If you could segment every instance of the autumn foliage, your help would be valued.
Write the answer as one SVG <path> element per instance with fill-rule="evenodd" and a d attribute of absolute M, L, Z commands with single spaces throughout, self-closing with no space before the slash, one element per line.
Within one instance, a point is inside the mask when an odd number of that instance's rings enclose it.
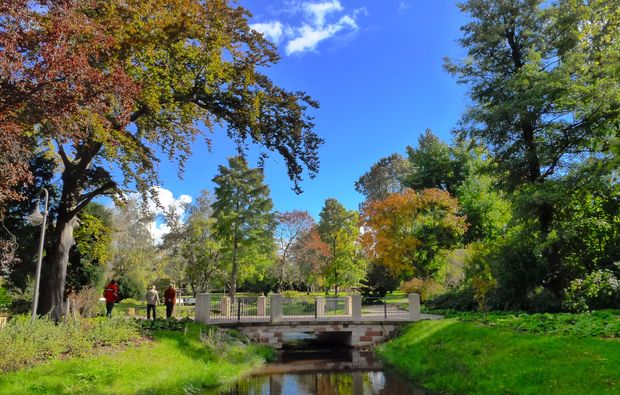
<path fill-rule="evenodd" d="M 363 231 L 362 242 L 367 256 L 372 260 L 389 268 L 394 274 L 406 277 L 416 276 L 422 278 L 428 278 L 434 274 L 433 260 L 439 250 L 450 247 L 457 243 L 467 229 L 466 218 L 458 213 L 458 201 L 447 192 L 437 189 L 426 189 L 419 192 L 407 189 L 401 193 L 394 193 L 381 200 L 371 201 L 365 204 L 362 214 Z"/>

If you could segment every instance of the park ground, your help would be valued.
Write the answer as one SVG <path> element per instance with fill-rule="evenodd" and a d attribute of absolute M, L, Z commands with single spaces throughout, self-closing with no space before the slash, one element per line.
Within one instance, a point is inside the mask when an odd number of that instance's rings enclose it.
<path fill-rule="evenodd" d="M 82 357 L 66 357 L 71 352 L 64 352 L 43 363 L 32 361 L 32 366 L 5 373 L 0 378 L 0 394 L 28 394 L 37 393 L 60 394 L 169 394 L 218 393 L 223 388 L 273 356 L 273 350 L 262 346 L 250 345 L 221 334 L 208 327 L 190 323 L 186 325 L 178 325 L 179 330 L 157 330 L 150 332 L 148 336 L 140 336 L 112 347 L 102 347 Z"/>
<path fill-rule="evenodd" d="M 436 321 L 425 321 L 408 325 L 393 339 L 378 348 L 377 352 L 385 361 L 390 369 L 395 369 L 419 385 L 437 392 L 453 394 L 471 393 L 476 394 L 608 394 L 617 393 L 620 385 L 620 311 L 608 311 L 580 314 L 460 313 L 443 311 L 447 318 Z M 173 394 L 216 393 L 274 356 L 274 351 L 266 347 L 249 344 L 236 332 L 225 333 L 212 327 L 195 324 L 188 320 L 160 321 L 145 332 L 141 325 L 121 317 L 110 320 L 94 318 L 79 324 L 66 324 L 56 332 L 52 323 L 38 322 L 32 329 L 26 316 L 7 330 L 12 333 L 0 338 L 4 352 L 0 359 L 3 374 L 0 378 L 0 394 L 48 393 L 53 394 Z M 60 336 L 60 331 L 71 332 L 65 339 L 53 339 Z M 29 333 L 39 334 L 37 339 L 29 339 Z M 30 348 L 33 342 L 39 342 L 40 348 Z"/>
<path fill-rule="evenodd" d="M 465 394 L 620 394 L 620 317 L 614 312 L 576 315 L 568 314 L 514 315 L 502 314 L 486 318 L 483 314 L 462 314 L 455 317 L 436 321 L 425 321 L 408 326 L 398 337 L 380 347 L 377 352 L 389 365 L 425 388 L 443 393 Z"/>

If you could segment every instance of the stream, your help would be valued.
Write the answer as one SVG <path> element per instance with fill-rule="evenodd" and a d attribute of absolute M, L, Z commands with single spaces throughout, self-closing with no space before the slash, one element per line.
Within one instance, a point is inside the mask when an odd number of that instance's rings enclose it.
<path fill-rule="evenodd" d="M 239 381 L 221 394 L 230 395 L 405 395 L 425 395 L 431 393 L 417 386 L 403 377 L 385 368 L 372 352 L 346 348 L 330 348 L 326 349 L 284 350 L 279 352 L 277 361 L 263 366 L 251 375 Z"/>

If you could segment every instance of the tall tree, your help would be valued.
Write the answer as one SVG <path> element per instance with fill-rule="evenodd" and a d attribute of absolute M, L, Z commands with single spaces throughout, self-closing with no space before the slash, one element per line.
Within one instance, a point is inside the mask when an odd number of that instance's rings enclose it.
<path fill-rule="evenodd" d="M 216 184 L 215 193 L 216 200 L 213 204 L 213 216 L 216 220 L 215 233 L 221 245 L 223 257 L 228 264 L 230 272 L 229 281 L 229 294 L 232 299 L 235 295 L 241 269 L 250 271 L 257 267 L 256 276 L 264 275 L 262 268 L 272 259 L 275 247 L 273 237 L 275 224 L 272 210 L 273 206 L 270 196 L 270 190 L 264 183 L 264 176 L 262 170 L 257 168 L 250 169 L 244 157 L 237 156 L 228 159 L 228 167 L 219 165 L 219 174 L 212 180 Z"/>
<path fill-rule="evenodd" d="M 435 188 L 443 190 L 455 195 L 458 187 L 474 170 L 477 156 L 474 150 L 462 144 L 449 145 L 438 138 L 431 130 L 427 129 L 424 134 L 419 136 L 417 147 L 407 146 L 409 172 L 403 178 L 403 186 L 416 190 Z"/>
<path fill-rule="evenodd" d="M 329 246 L 322 240 L 316 224 L 310 229 L 303 233 L 296 243 L 292 246 L 293 260 L 299 268 L 299 282 L 305 285 L 309 293 L 324 284 L 324 275 L 331 256 Z"/>
<path fill-rule="evenodd" d="M 31 1 L 11 0 L 2 3 L 0 42 L 5 54 L 0 65 L 0 117 L 11 117 L 11 129 L 2 128 L 2 136 L 17 130 L 19 139 L 34 133 L 33 140 L 41 144 L 52 142 L 56 145 L 62 189 L 58 212 L 46 258 L 39 313 L 53 312 L 58 319 L 64 307 L 63 293 L 69 252 L 74 244 L 73 232 L 78 214 L 94 197 L 117 194 L 121 188 L 136 188 L 145 194 L 157 181 L 158 150 L 171 159 L 179 161 L 180 172 L 191 151 L 192 142 L 215 125 L 226 125 L 228 136 L 238 142 L 241 151 L 251 142 L 282 155 L 296 192 L 306 168 L 311 178 L 318 170 L 317 150 L 322 141 L 313 131 L 313 124 L 307 110 L 318 105 L 302 92 L 288 92 L 275 85 L 257 69 L 276 63 L 278 56 L 274 46 L 250 27 L 246 10 L 226 0 L 174 0 L 166 2 L 146 2 L 139 0 L 113 0 Z"/>
<path fill-rule="evenodd" d="M 438 268 L 433 265 L 436 254 L 442 249 L 450 248 L 459 242 L 467 227 L 465 217 L 458 215 L 458 201 L 447 192 L 436 189 L 425 189 L 419 193 L 407 188 L 403 193 L 393 194 L 382 200 L 368 203 L 363 210 L 363 225 L 365 231 L 362 240 L 369 258 L 387 267 L 396 275 L 406 277 L 417 276 L 425 279 L 433 276 Z"/>
<path fill-rule="evenodd" d="M 617 66 L 620 56 L 620 8 L 612 2 L 598 0 L 586 2 L 574 1 L 545 2 L 541 0 L 467 0 L 459 6 L 470 16 L 470 22 L 462 27 L 465 36 L 459 41 L 469 54 L 463 61 L 447 62 L 446 69 L 458 77 L 459 82 L 468 85 L 472 104 L 464 115 L 460 136 L 474 139 L 487 145 L 498 168 L 505 187 L 510 191 L 522 192 L 532 197 L 521 215 L 534 217 L 538 224 L 539 244 L 545 246 L 542 254 L 547 265 L 548 278 L 545 285 L 558 295 L 567 284 L 557 242 L 551 233 L 558 209 L 551 196 L 545 193 L 549 182 L 565 173 L 581 159 L 589 156 L 594 160 L 605 160 L 605 150 L 611 140 L 617 136 L 620 116 L 620 73 Z"/>
<path fill-rule="evenodd" d="M 360 177 L 355 183 L 355 187 L 356 191 L 364 195 L 368 201 L 382 199 L 391 193 L 401 192 L 403 188 L 403 180 L 410 170 L 409 162 L 399 154 L 395 153 L 387 157 L 382 158 L 376 163 L 371 166 L 370 170 Z"/>
<path fill-rule="evenodd" d="M 222 258 L 221 246 L 215 235 L 215 220 L 213 216 L 212 197 L 205 189 L 192 205 L 187 207 L 188 214 L 184 221 L 176 210 L 172 210 L 166 217 L 167 222 L 171 227 L 171 231 L 163 237 L 162 249 L 167 252 L 167 262 L 164 271 L 176 279 L 177 283 L 188 283 L 194 294 L 207 291 L 212 288 L 216 280 L 220 280 L 224 275 L 225 262 Z"/>
<path fill-rule="evenodd" d="M 333 198 L 328 198 L 320 214 L 318 229 L 321 239 L 329 248 L 330 256 L 325 269 L 325 275 L 328 286 L 333 286 L 337 295 L 341 286 L 358 286 L 365 274 L 366 264 L 360 257 L 357 243 L 359 235 L 358 215 L 357 211 L 347 209 L 337 200 Z"/>
<path fill-rule="evenodd" d="M 315 221 L 307 211 L 294 210 L 289 212 L 276 213 L 275 219 L 277 224 L 275 233 L 275 237 L 277 248 L 277 260 L 272 268 L 277 280 L 277 289 L 279 293 L 293 280 L 294 274 L 299 268 L 297 264 L 294 260 L 293 248 L 306 233 L 315 226 Z"/>

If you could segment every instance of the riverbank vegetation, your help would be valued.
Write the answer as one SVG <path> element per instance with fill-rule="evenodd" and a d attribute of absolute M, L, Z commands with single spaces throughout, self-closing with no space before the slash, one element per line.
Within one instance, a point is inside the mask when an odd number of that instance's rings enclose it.
<path fill-rule="evenodd" d="M 616 393 L 620 382 L 620 349 L 618 339 L 606 339 L 587 335 L 569 336 L 545 335 L 514 330 L 509 326 L 492 326 L 476 321 L 463 322 L 453 318 L 439 321 L 424 321 L 408 326 L 399 337 L 380 347 L 378 353 L 387 363 L 425 388 L 444 393 L 484 393 L 555 394 Z"/>
<path fill-rule="evenodd" d="M 131 393 L 178 394 L 218 392 L 221 387 L 234 381 L 254 367 L 273 356 L 273 350 L 262 346 L 250 345 L 239 333 L 230 333 L 195 324 L 184 325 L 183 330 L 162 330 L 150 328 L 148 336 L 136 338 L 132 336 L 132 342 L 121 347 L 100 347 L 79 352 L 49 345 L 56 340 L 49 338 L 67 328 L 61 326 L 55 331 L 37 332 L 40 336 L 31 342 L 48 344 L 44 351 L 36 354 L 46 360 L 33 367 L 3 374 L 0 378 L 0 394 L 15 394 L 46 393 L 52 394 L 67 393 L 87 393 L 108 394 Z M 18 355 L 24 363 L 21 350 L 17 350 L 9 355 L 3 351 L 2 358 Z M 125 325 L 137 329 L 133 321 L 118 321 L 116 325 Z M 35 325 L 42 326 L 44 321 L 40 320 Z"/>

